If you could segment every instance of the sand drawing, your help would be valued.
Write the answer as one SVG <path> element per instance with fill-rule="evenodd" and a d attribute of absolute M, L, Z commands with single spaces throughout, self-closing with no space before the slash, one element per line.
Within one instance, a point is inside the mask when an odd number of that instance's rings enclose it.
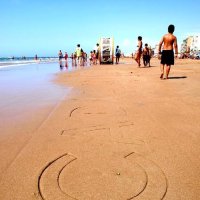
<path fill-rule="evenodd" d="M 43 169 L 40 174 L 38 178 L 38 189 L 40 197 L 44 200 L 53 200 L 57 199 L 62 200 L 71 200 L 94 199 L 106 199 L 105 196 L 109 197 L 109 199 L 117 200 L 118 198 L 126 200 L 144 200 L 150 198 L 156 200 L 163 200 L 167 194 L 168 186 L 168 182 L 165 174 L 159 166 L 154 162 L 135 152 L 131 152 L 121 157 L 121 162 L 126 164 L 128 168 L 121 168 L 120 172 L 113 173 L 112 170 L 105 171 L 104 172 L 100 165 L 99 168 L 98 173 L 93 173 L 92 177 L 88 178 L 90 174 L 84 174 L 85 169 L 81 167 L 81 163 L 78 158 L 74 156 L 67 153 L 61 155 L 48 163 Z M 115 182 L 116 185 L 121 184 L 120 179 L 127 185 L 127 193 L 121 194 L 119 190 L 111 189 L 106 183 L 110 183 Z M 106 182 L 102 185 L 93 190 L 92 185 L 100 180 Z M 80 187 L 90 187 L 88 192 L 83 192 L 83 189 Z M 126 173 L 128 173 L 130 177 L 126 183 Z M 101 198 L 99 197 L 93 198 L 97 192 Z M 91 172 L 97 170 L 91 166 Z M 79 174 L 82 174 L 83 178 L 80 178 Z M 71 192 L 71 188 L 76 191 Z M 88 160 L 84 161 L 89 164 Z M 131 169 L 129 173 L 127 169 Z M 64 184 L 62 180 L 66 180 Z M 109 195 L 108 191 L 112 191 Z M 117 196 L 113 194 L 118 194 Z"/>

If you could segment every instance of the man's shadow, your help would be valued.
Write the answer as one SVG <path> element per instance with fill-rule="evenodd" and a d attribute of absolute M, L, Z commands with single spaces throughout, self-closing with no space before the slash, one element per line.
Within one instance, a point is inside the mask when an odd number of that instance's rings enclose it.
<path fill-rule="evenodd" d="M 183 79 L 188 77 L 186 76 L 176 76 L 172 77 L 168 77 L 168 79 Z"/>

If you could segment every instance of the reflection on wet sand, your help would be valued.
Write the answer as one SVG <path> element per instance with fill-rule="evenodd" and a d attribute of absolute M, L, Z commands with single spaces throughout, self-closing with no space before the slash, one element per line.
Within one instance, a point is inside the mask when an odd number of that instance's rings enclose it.
<path fill-rule="evenodd" d="M 86 61 L 88 60 L 83 60 L 71 59 L 71 61 L 65 60 L 59 60 L 59 65 L 60 71 L 63 71 L 64 69 L 68 71 L 70 71 L 78 69 L 84 67 L 89 67 L 90 65 L 91 64 Z"/>

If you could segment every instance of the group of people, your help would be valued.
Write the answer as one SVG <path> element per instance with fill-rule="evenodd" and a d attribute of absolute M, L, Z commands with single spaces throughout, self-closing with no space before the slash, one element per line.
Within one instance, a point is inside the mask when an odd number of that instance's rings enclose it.
<path fill-rule="evenodd" d="M 137 46 L 138 48 L 135 55 L 135 60 L 138 64 L 138 67 L 142 66 L 141 65 L 141 56 L 143 59 L 143 63 L 146 68 L 147 64 L 150 68 L 151 51 L 151 49 L 149 48 L 147 43 L 146 43 L 144 48 L 143 49 L 142 37 L 140 36 L 138 36 L 138 46 Z"/>
<path fill-rule="evenodd" d="M 70 58 L 72 59 L 72 63 L 76 65 L 78 64 L 80 65 L 84 65 L 84 63 L 88 61 L 87 60 L 88 57 L 86 52 L 84 52 L 80 45 L 81 44 L 77 44 L 77 46 L 74 53 L 71 54 Z M 98 65 L 96 64 L 100 63 L 100 48 L 99 43 L 97 43 L 95 49 L 91 51 L 90 50 L 89 59 L 90 65 Z M 119 62 L 119 58 L 121 57 L 121 49 L 120 51 L 119 46 L 117 46 L 116 49 L 115 53 L 116 57 L 116 64 L 120 63 Z M 60 62 L 61 62 L 63 58 L 67 61 L 68 57 L 68 55 L 66 51 L 64 57 L 61 49 L 58 53 L 58 57 Z"/>
<path fill-rule="evenodd" d="M 163 79 L 168 79 L 168 77 L 171 67 L 171 65 L 174 65 L 174 48 L 175 50 L 175 54 L 177 58 L 178 53 L 178 49 L 177 40 L 176 36 L 173 35 L 175 29 L 175 25 L 169 25 L 168 28 L 168 33 L 163 36 L 159 44 L 159 52 L 161 59 L 161 73 L 160 78 Z M 146 68 L 147 64 L 150 68 L 151 51 L 147 43 L 145 44 L 143 49 L 142 37 L 138 35 L 138 44 L 137 48 L 138 48 L 135 55 L 135 60 L 140 68 L 141 64 L 141 55 L 143 59 L 143 63 Z M 80 44 L 78 44 L 76 49 L 75 52 L 71 55 L 72 61 L 79 64 L 82 65 L 87 61 L 87 55 L 80 46 Z M 98 42 L 96 45 L 96 49 L 90 52 L 89 58 L 90 64 L 90 65 L 94 65 L 98 64 L 99 58 L 99 54 L 100 50 Z M 115 50 L 116 64 L 120 63 L 119 62 L 119 60 L 121 56 L 121 51 L 118 45 Z M 63 57 L 62 51 L 60 50 L 58 54 L 59 58 L 59 61 L 61 61 Z M 67 52 L 65 52 L 65 56 L 64 57 L 66 61 L 68 57 L 68 56 Z"/>
<path fill-rule="evenodd" d="M 83 50 L 80 46 L 80 44 L 78 44 L 74 53 L 71 54 L 70 58 L 72 59 L 72 63 L 75 65 L 79 64 L 80 65 L 84 65 L 84 64 L 87 60 L 87 53 L 83 51 Z M 65 60 L 66 62 L 68 58 L 68 55 L 66 51 L 64 57 L 63 54 L 61 50 L 60 50 L 58 54 L 59 61 L 62 62 L 63 57 Z"/>
<path fill-rule="evenodd" d="M 174 65 L 174 49 L 175 51 L 175 57 L 179 56 L 178 55 L 178 49 L 177 40 L 176 36 L 173 35 L 175 28 L 175 26 L 171 24 L 171 25 L 168 26 L 168 33 L 163 36 L 159 44 L 159 48 L 158 50 L 160 57 L 161 61 L 160 65 L 161 69 L 161 73 L 160 78 L 163 79 L 168 79 L 169 74 L 171 67 L 171 65 Z M 143 56 L 143 60 L 144 66 L 147 66 L 148 63 L 150 67 L 150 63 L 151 53 L 149 47 L 148 49 L 148 44 L 145 44 L 145 48 L 143 50 L 142 47 L 142 37 L 140 36 L 138 36 L 138 48 L 135 57 L 136 62 L 138 63 L 138 67 L 142 66 L 140 62 L 142 54 Z M 162 52 L 161 50 L 162 48 Z"/>
<path fill-rule="evenodd" d="M 87 60 L 87 53 L 81 48 L 80 44 L 77 44 L 77 46 L 75 52 L 71 54 L 72 63 L 76 65 L 78 64 L 80 65 L 84 65 Z"/>
<path fill-rule="evenodd" d="M 94 64 L 93 65 L 99 64 L 97 63 L 101 61 L 98 60 L 100 59 L 99 55 L 100 57 L 99 51 L 100 53 L 100 47 L 98 43 L 97 43 L 95 48 L 92 52 L 91 50 L 90 53 L 89 57 L 90 65 Z"/>
<path fill-rule="evenodd" d="M 67 52 L 66 51 L 64 57 L 63 54 L 61 50 L 60 50 L 58 54 L 59 61 L 60 61 L 64 58 L 67 62 L 68 56 Z"/>

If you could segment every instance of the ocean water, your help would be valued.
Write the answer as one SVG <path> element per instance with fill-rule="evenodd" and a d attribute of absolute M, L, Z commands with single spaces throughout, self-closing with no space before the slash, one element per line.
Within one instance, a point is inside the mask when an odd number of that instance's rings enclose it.
<path fill-rule="evenodd" d="M 14 61 L 6 59 L 1 59 L 2 66 L 0 69 L 0 164 L 1 162 L 0 171 L 0 175 L 4 172 L 16 157 L 22 150 L 35 133 L 55 110 L 55 109 L 63 100 L 67 101 L 73 88 L 57 84 L 54 81 L 58 74 L 63 73 L 70 73 L 74 70 L 82 70 L 83 66 L 73 66 L 70 58 L 68 62 L 59 63 L 57 59 L 53 58 L 52 59 L 44 58 L 42 61 L 36 62 L 32 59 Z"/>
<path fill-rule="evenodd" d="M 45 58 L 44 60 L 37 62 L 31 59 L 25 61 L 17 60 L 18 64 L 9 64 L 15 61 L 9 61 L 7 60 L 0 62 L 5 64 L 1 66 L 0 71 L 0 126 L 6 124 L 11 120 L 17 123 L 18 119 L 24 119 L 24 115 L 26 112 L 26 118 L 32 116 L 35 111 L 42 109 L 48 106 L 53 106 L 65 98 L 70 95 L 70 92 L 72 88 L 61 85 L 54 83 L 55 76 L 59 73 L 68 73 L 74 70 L 81 70 L 84 66 L 74 66 L 70 58 L 69 61 L 60 63 L 57 59 L 53 58 L 49 61 L 49 58 Z M 88 67 L 87 65 L 84 67 Z"/>
<path fill-rule="evenodd" d="M 4 65 L 4 67 L 0 69 L 0 106 L 1 118 L 6 119 L 12 118 L 17 115 L 18 117 L 28 110 L 28 109 L 33 110 L 39 109 L 44 106 L 54 104 L 58 101 L 63 98 L 63 95 L 67 94 L 69 89 L 55 84 L 53 81 L 55 74 L 60 72 L 60 67 L 58 63 L 40 63 L 36 64 L 25 64 L 17 66 L 9 65 Z"/>
<path fill-rule="evenodd" d="M 15 66 L 31 64 L 45 63 L 56 62 L 58 61 L 58 58 L 54 57 L 41 57 L 36 60 L 35 61 L 34 57 L 17 57 L 13 58 L 9 57 L 11 58 L 5 57 L 0 57 L 0 68 L 4 68 L 10 66 L 10 65 Z"/>

